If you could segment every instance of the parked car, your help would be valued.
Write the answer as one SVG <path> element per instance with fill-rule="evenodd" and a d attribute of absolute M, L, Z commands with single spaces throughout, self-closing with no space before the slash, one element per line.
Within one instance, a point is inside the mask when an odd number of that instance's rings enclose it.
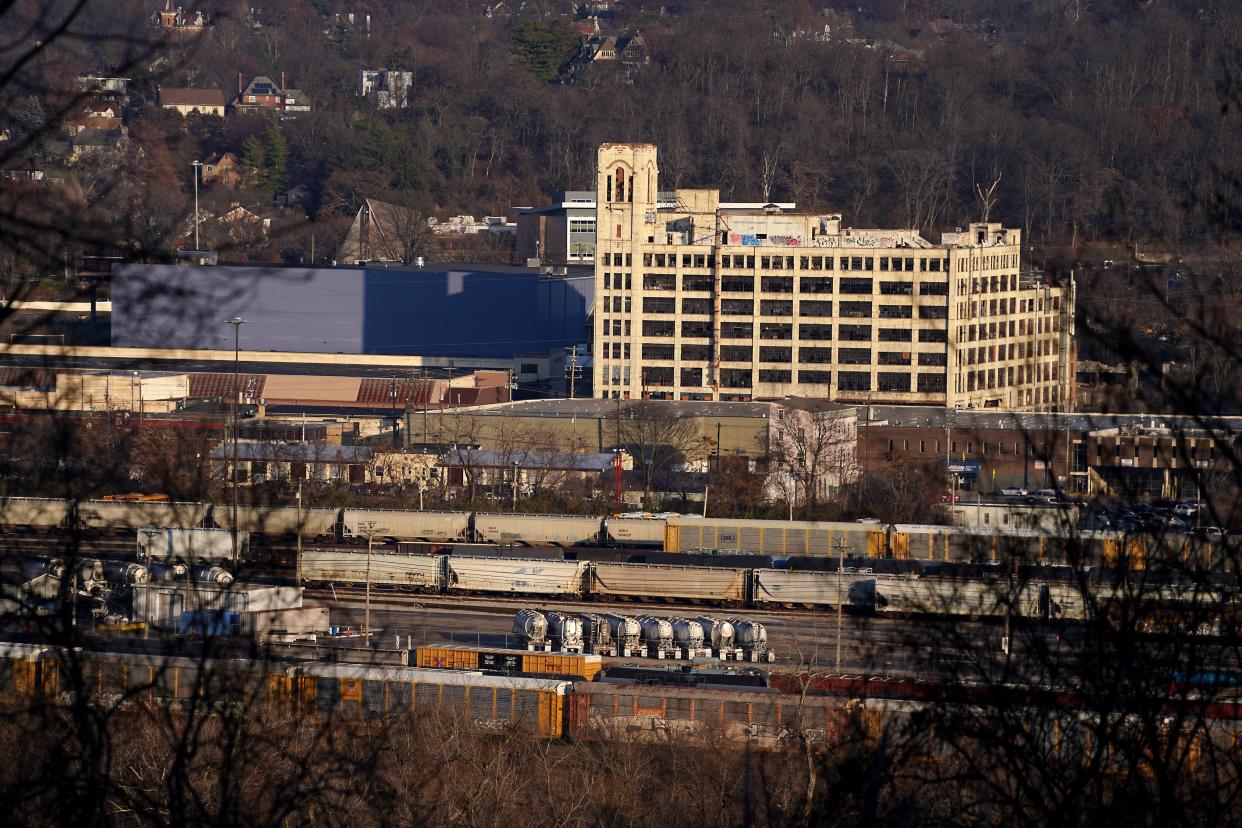
<path fill-rule="evenodd" d="M 1003 496 L 1010 497 L 1018 497 L 1025 496 L 1029 493 L 1026 489 L 1019 487 L 1006 487 L 1001 489 L 999 493 Z"/>
<path fill-rule="evenodd" d="M 940 498 L 941 502 L 952 503 L 958 502 L 961 496 L 953 492 L 946 492 L 941 494 Z"/>
<path fill-rule="evenodd" d="M 1033 492 L 1032 497 L 1039 502 L 1056 503 L 1059 499 L 1056 490 L 1046 488 L 1037 490 Z"/>
<path fill-rule="evenodd" d="M 1173 508 L 1173 512 L 1180 517 L 1192 517 L 1198 512 L 1199 508 L 1197 504 L 1185 502 L 1176 504 Z"/>

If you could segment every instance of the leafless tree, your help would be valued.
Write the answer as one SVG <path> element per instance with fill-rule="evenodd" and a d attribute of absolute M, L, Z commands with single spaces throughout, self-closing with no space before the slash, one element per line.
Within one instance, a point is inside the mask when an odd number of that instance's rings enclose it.
<path fill-rule="evenodd" d="M 680 417 L 675 405 L 656 401 L 639 401 L 619 408 L 614 415 L 614 423 L 619 444 L 633 456 L 636 465 L 643 478 L 643 504 L 649 507 L 653 484 L 660 476 L 667 473 L 697 450 L 704 447 L 693 420 Z"/>
<path fill-rule="evenodd" d="M 856 449 L 856 419 L 850 412 L 811 403 L 804 407 L 786 405 L 784 420 L 771 426 L 775 429 L 769 454 L 769 489 L 791 496 L 791 506 L 796 506 L 800 492 L 803 505 L 813 508 L 834 492 L 853 480 L 857 474 Z"/>

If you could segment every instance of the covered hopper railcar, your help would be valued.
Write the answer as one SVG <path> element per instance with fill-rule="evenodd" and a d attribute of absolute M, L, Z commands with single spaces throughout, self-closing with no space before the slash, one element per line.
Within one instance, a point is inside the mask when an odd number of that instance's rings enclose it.
<path fill-rule="evenodd" d="M 731 605 L 741 605 L 748 599 L 747 570 L 743 569 L 596 562 L 591 565 L 589 590 L 592 595 L 603 597 L 690 601 Z"/>

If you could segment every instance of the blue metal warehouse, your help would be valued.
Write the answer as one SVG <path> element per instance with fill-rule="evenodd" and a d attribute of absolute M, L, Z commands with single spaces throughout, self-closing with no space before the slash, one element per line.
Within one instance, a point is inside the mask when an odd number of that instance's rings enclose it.
<path fill-rule="evenodd" d="M 569 346 L 589 340 L 589 315 L 593 306 L 593 277 L 546 277 L 525 269 L 493 265 L 434 265 L 421 271 L 350 267 L 320 268 L 249 265 L 192 267 L 168 265 L 125 264 L 115 268 L 112 281 L 112 344 L 117 347 L 158 348 L 233 349 L 233 330 L 226 321 L 238 315 L 248 321 L 241 334 L 242 349 L 263 351 L 505 358 Z"/>

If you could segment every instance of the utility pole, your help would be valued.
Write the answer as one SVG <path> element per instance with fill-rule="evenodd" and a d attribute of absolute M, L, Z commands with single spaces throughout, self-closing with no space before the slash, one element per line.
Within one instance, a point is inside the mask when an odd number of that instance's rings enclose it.
<path fill-rule="evenodd" d="M 843 613 L 842 598 L 842 582 L 844 574 L 844 568 L 843 564 L 846 547 L 841 540 L 836 540 L 834 545 L 838 554 L 838 569 L 836 607 L 836 624 L 835 671 L 839 674 L 841 670 L 841 646 Z"/>
<path fill-rule="evenodd" d="M 566 370 L 566 376 L 568 380 L 568 398 L 575 398 L 575 382 L 581 370 L 577 363 L 578 349 L 576 345 L 571 348 L 570 360 Z"/>
<path fill-rule="evenodd" d="M 195 251 L 201 250 L 200 244 L 199 233 L 200 222 L 199 217 L 199 208 L 198 185 L 202 164 L 200 160 L 196 160 L 191 163 L 194 170 L 195 225 Z"/>
<path fill-rule="evenodd" d="M 300 585 L 303 581 L 302 576 L 302 507 L 303 503 L 302 498 L 302 489 L 303 481 L 299 479 L 296 497 L 297 515 L 297 537 L 296 568 L 296 583 Z"/>
<path fill-rule="evenodd" d="M 234 569 L 238 567 L 238 541 L 237 536 L 238 514 L 238 408 L 240 391 L 239 380 L 239 343 L 240 327 L 247 321 L 239 317 L 234 317 L 227 323 L 234 327 L 235 335 L 235 351 L 233 392 L 231 403 L 232 441 L 233 445 L 231 470 L 232 486 L 232 515 L 231 526 L 232 558 Z"/>
<path fill-rule="evenodd" d="M 398 448 L 398 420 L 396 410 L 398 392 L 396 379 L 395 375 L 392 379 L 391 391 L 390 392 L 393 423 L 393 444 L 394 448 Z"/>
<path fill-rule="evenodd" d="M 516 509 L 518 490 L 519 464 L 516 460 L 512 462 L 513 468 L 512 495 L 512 510 L 516 513 Z"/>
<path fill-rule="evenodd" d="M 358 529 L 367 536 L 367 545 L 366 582 L 364 620 L 364 637 L 369 646 L 371 638 L 371 625 L 370 621 L 371 609 L 371 573 L 373 549 L 373 540 L 375 535 L 389 531 L 385 528 L 376 526 L 374 521 L 363 521 L 358 524 Z"/>

